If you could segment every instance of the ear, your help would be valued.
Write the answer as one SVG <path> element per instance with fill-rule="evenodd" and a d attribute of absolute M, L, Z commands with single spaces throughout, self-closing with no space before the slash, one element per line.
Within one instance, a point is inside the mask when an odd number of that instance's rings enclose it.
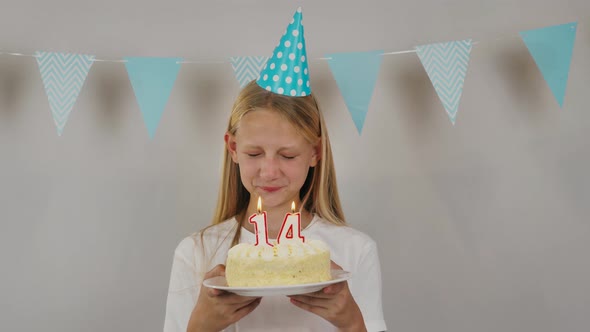
<path fill-rule="evenodd" d="M 234 163 L 238 163 L 236 147 L 236 143 L 235 136 L 229 133 L 224 134 L 224 139 L 226 146 L 226 147 Z"/>
<path fill-rule="evenodd" d="M 321 140 L 318 140 L 318 142 L 313 148 L 312 157 L 310 163 L 310 167 L 315 167 L 321 158 L 322 154 L 322 149 Z"/>

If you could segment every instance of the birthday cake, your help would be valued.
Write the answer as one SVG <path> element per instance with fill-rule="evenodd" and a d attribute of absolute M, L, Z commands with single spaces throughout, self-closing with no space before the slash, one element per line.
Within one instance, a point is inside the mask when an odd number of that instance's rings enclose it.
<path fill-rule="evenodd" d="M 225 275 L 229 287 L 252 287 L 281 286 L 313 283 L 331 280 L 330 250 L 326 244 L 318 240 L 309 240 L 304 242 L 290 242 L 278 244 L 272 246 L 256 246 L 252 244 L 241 243 L 231 248 L 228 252 Z"/>

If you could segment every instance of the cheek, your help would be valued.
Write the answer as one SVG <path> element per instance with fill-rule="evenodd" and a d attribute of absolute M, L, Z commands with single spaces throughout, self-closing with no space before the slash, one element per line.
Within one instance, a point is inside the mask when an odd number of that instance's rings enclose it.
<path fill-rule="evenodd" d="M 309 171 L 309 169 L 308 164 L 304 163 L 300 163 L 302 164 L 293 165 L 289 165 L 289 166 L 285 172 L 292 180 L 297 182 L 298 183 L 303 184 L 306 178 Z"/>
<path fill-rule="evenodd" d="M 242 178 L 250 178 L 254 175 L 256 174 L 256 169 L 257 169 L 256 165 L 252 162 L 250 161 L 246 161 L 248 162 L 240 161 L 239 166 L 240 174 Z"/>

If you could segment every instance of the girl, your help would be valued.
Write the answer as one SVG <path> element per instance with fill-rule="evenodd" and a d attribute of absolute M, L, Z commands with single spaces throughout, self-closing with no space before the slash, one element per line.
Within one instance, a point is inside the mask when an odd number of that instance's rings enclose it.
<path fill-rule="evenodd" d="M 225 137 L 226 150 L 216 212 L 211 226 L 184 239 L 175 250 L 168 296 L 164 332 L 195 331 L 386 331 L 382 311 L 380 266 L 375 242 L 366 235 L 346 225 L 339 199 L 330 144 L 323 117 L 313 96 L 291 97 L 267 91 L 253 81 L 240 92 L 233 107 Z M 277 237 L 285 214 L 293 201 L 301 208 L 302 234 L 305 238 L 322 240 L 330 247 L 333 266 L 351 272 L 353 276 L 350 280 L 331 285 L 315 293 L 290 296 L 271 296 L 262 298 L 244 297 L 202 286 L 202 280 L 224 274 L 224 264 L 228 249 L 240 242 L 255 243 L 254 229 L 246 218 L 256 212 L 256 203 L 260 195 L 267 214 L 268 235 L 271 239 Z"/>

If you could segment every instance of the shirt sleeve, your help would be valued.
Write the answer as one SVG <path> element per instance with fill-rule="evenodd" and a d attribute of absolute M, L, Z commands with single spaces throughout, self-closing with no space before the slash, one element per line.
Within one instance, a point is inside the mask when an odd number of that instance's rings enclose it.
<path fill-rule="evenodd" d="M 382 301 L 382 284 L 380 264 L 376 243 L 372 241 L 365 246 L 364 255 L 361 256 L 358 271 L 363 271 L 362 276 L 358 275 L 362 280 L 357 279 L 351 291 L 363 315 L 366 327 L 368 332 L 378 332 L 387 330 L 385 321 L 383 316 Z"/>
<path fill-rule="evenodd" d="M 171 274 L 166 306 L 166 311 L 164 325 L 164 332 L 185 332 L 187 328 L 189 319 L 198 297 L 202 280 L 202 275 L 196 267 L 200 266 L 201 255 L 197 254 L 198 250 L 196 241 L 197 235 L 183 239 L 177 247 L 174 253 Z"/>

